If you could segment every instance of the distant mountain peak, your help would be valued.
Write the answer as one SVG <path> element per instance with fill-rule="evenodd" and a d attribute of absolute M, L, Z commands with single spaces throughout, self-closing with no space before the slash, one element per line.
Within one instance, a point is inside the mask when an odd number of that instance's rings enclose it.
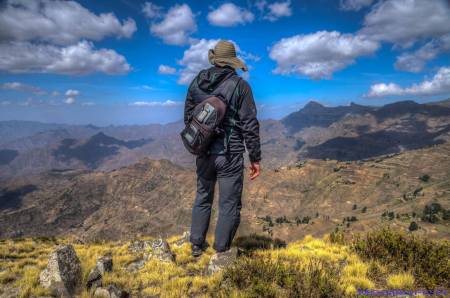
<path fill-rule="evenodd" d="M 303 110 L 320 109 L 326 107 L 324 106 L 318 102 L 316 101 L 310 101 L 304 106 Z"/>

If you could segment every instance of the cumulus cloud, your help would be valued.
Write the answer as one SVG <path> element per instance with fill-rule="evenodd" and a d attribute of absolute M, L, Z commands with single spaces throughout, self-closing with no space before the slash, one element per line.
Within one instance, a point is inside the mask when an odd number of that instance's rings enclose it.
<path fill-rule="evenodd" d="M 32 93 L 38 95 L 43 95 L 47 93 L 47 92 L 42 89 L 38 87 L 26 84 L 19 82 L 7 82 L 0 85 L 0 89 L 7 90 L 11 90 Z"/>
<path fill-rule="evenodd" d="M 397 57 L 395 65 L 396 69 L 404 71 L 413 72 L 420 72 L 425 66 L 427 62 L 435 58 L 440 54 L 446 52 L 450 50 L 450 34 L 449 34 L 439 39 L 434 39 L 424 45 L 414 52 L 410 52 L 404 53 Z"/>
<path fill-rule="evenodd" d="M 166 44 L 175 45 L 183 45 L 187 43 L 191 34 L 197 30 L 197 27 L 194 14 L 193 14 L 191 9 L 186 3 L 181 5 L 176 5 L 170 8 L 168 12 L 165 14 L 163 19 L 159 22 L 153 23 L 150 27 L 150 32 L 154 35 L 162 39 Z"/>
<path fill-rule="evenodd" d="M 212 40 L 202 39 L 191 45 L 188 49 L 184 51 L 183 57 L 178 63 L 184 67 L 180 72 L 180 76 L 178 80 L 178 84 L 190 84 L 190 83 L 200 70 L 211 66 L 208 60 L 208 50 L 214 47 L 219 40 Z"/>
<path fill-rule="evenodd" d="M 165 65 L 160 65 L 158 69 L 158 73 L 163 74 L 174 74 L 176 73 L 176 69 L 172 67 Z"/>
<path fill-rule="evenodd" d="M 75 1 L 47 0 L 37 0 L 33 1 L 23 0 L 10 0 L 5 2 L 0 9 L 0 41 L 42 41 L 60 45 L 67 45 L 75 43 L 83 39 L 86 39 L 98 41 L 108 36 L 115 36 L 119 38 L 130 38 L 136 30 L 136 24 L 134 20 L 129 18 L 121 23 L 113 13 L 104 13 L 97 15 L 91 12 Z"/>
<path fill-rule="evenodd" d="M 349 65 L 354 63 L 356 58 L 374 53 L 379 47 L 378 43 L 358 35 L 344 34 L 334 31 L 320 31 L 312 34 L 300 35 L 282 39 L 273 45 L 270 51 L 269 57 L 278 63 L 274 73 L 281 74 L 299 74 L 307 76 L 314 79 L 330 78 L 334 72 L 340 70 Z"/>
<path fill-rule="evenodd" d="M 192 43 L 190 47 L 184 51 L 183 58 L 177 62 L 182 66 L 179 72 L 180 75 L 177 83 L 187 85 L 191 83 L 192 79 L 197 75 L 200 70 L 213 66 L 209 63 L 208 56 L 208 50 L 214 48 L 219 40 L 215 39 L 207 40 L 209 39 L 201 39 Z M 245 62 L 247 60 L 257 61 L 261 58 L 250 53 L 242 51 L 238 45 L 234 41 L 230 40 L 235 46 L 237 53 L 238 57 Z M 248 73 L 246 76 L 248 79 Z"/>
<path fill-rule="evenodd" d="M 358 11 L 362 9 L 364 7 L 369 6 L 372 4 L 373 0 L 340 0 L 339 4 L 339 8 L 342 10 L 349 11 Z"/>
<path fill-rule="evenodd" d="M 232 3 L 225 3 L 220 6 L 216 9 L 210 12 L 207 17 L 208 20 L 212 25 L 224 27 L 229 27 L 247 23 L 251 23 L 254 19 L 253 13 Z"/>
<path fill-rule="evenodd" d="M 358 32 L 374 40 L 390 42 L 403 47 L 408 47 L 415 43 L 418 39 L 437 37 L 450 33 L 450 24 L 449 20 L 450 14 L 450 7 L 446 0 L 425 1 L 419 0 L 389 0 L 381 1 L 373 6 L 372 10 L 365 16 L 364 23 L 364 27 Z"/>
<path fill-rule="evenodd" d="M 178 102 L 170 100 L 159 102 L 161 101 L 137 101 L 129 104 L 130 106 L 145 107 L 172 107 L 182 105 L 182 102 Z"/>
<path fill-rule="evenodd" d="M 446 94 L 450 92 L 450 67 L 441 67 L 433 77 L 429 80 L 425 80 L 420 83 L 414 84 L 409 87 L 404 88 L 394 83 L 387 83 L 389 84 L 381 83 L 372 85 L 369 90 L 365 97 L 373 98 L 377 97 L 396 96 L 428 96 L 442 94 Z"/>
<path fill-rule="evenodd" d="M 119 74 L 128 73 L 131 69 L 125 58 L 113 50 L 107 49 L 95 49 L 92 43 L 87 41 L 81 41 L 76 44 L 65 47 L 60 47 L 52 45 L 34 44 L 27 42 L 16 42 L 0 44 L 0 70 L 17 73 L 45 73 L 68 74 L 86 74 L 100 72 L 108 74 Z"/>
<path fill-rule="evenodd" d="M 68 97 L 75 97 L 79 95 L 80 94 L 79 90 L 69 89 L 65 92 L 65 96 Z"/>
<path fill-rule="evenodd" d="M 142 10 L 146 17 L 150 19 L 156 18 L 161 16 L 161 13 L 162 7 L 161 7 L 150 2 L 145 2 L 143 6 L 142 5 Z"/>
<path fill-rule="evenodd" d="M 75 99 L 74 97 L 69 97 L 65 99 L 64 102 L 66 104 L 70 105 L 74 104 L 76 100 Z"/>
<path fill-rule="evenodd" d="M 282 17 L 288 17 L 292 15 L 291 2 L 290 0 L 283 2 L 276 2 L 268 5 L 268 12 L 264 17 L 264 18 L 269 20 L 270 21 L 275 21 Z"/>

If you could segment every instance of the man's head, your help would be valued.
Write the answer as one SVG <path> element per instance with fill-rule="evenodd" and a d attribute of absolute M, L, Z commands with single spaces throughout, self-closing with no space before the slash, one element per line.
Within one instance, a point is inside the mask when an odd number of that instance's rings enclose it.
<path fill-rule="evenodd" d="M 248 70 L 246 65 L 238 58 L 237 58 L 235 46 L 232 42 L 221 40 L 215 45 L 214 49 L 210 49 L 208 54 L 209 62 L 214 65 L 222 67 L 229 66 L 235 69 L 241 69 L 244 71 Z"/>

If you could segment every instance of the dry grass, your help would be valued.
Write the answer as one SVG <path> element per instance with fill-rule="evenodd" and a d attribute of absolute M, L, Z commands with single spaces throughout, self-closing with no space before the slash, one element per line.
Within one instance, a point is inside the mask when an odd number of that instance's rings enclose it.
<path fill-rule="evenodd" d="M 113 258 L 113 271 L 104 276 L 104 284 L 114 284 L 135 295 L 169 297 L 291 297 L 304 295 L 307 291 L 311 297 L 355 297 L 358 289 L 414 289 L 418 286 L 414 277 L 410 272 L 399 272 L 375 259 L 362 258 L 349 246 L 344 243 L 333 243 L 328 236 L 319 239 L 308 236 L 299 241 L 289 243 L 285 248 L 257 250 L 250 255 L 240 257 L 234 265 L 223 272 L 207 276 L 205 270 L 214 251 L 210 247 L 201 258 L 193 258 L 190 253 L 190 246 L 188 242 L 178 246 L 174 243 L 180 238 L 176 236 L 168 239 L 176 258 L 176 263 L 167 263 L 154 260 L 148 261 L 143 268 L 136 272 L 126 271 L 128 265 L 140 257 L 128 251 L 129 242 L 108 242 L 89 244 L 73 244 L 82 265 L 83 283 L 84 285 L 89 272 L 98 257 L 110 252 Z M 71 242 L 66 239 L 53 240 L 43 239 L 22 239 L 18 241 L 10 240 L 0 241 L 0 294 L 7 289 L 14 288 L 20 289 L 20 297 L 44 296 L 50 294 L 39 285 L 39 273 L 46 265 L 48 255 L 57 244 Z M 79 297 L 91 297 L 92 293 L 85 290 L 80 293 Z"/>

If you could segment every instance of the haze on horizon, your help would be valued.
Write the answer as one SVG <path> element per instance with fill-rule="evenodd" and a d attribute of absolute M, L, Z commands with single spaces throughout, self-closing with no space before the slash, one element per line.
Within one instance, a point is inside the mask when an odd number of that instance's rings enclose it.
<path fill-rule="evenodd" d="M 181 119 L 185 93 L 189 83 L 200 69 L 208 67 L 207 52 L 220 39 L 232 40 L 238 47 L 240 56 L 248 64 L 250 71 L 242 75 L 251 83 L 261 119 L 278 119 L 298 109 L 311 100 L 330 106 L 347 105 L 351 102 L 366 105 L 379 105 L 404 100 L 412 100 L 422 103 L 450 98 L 450 8 L 447 0 L 387 0 L 293 1 L 287 0 L 215 1 L 207 5 L 194 1 L 117 1 L 7 0 L 0 7 L 0 120 L 29 120 L 57 123 L 109 125 L 160 123 L 174 122 Z"/>

